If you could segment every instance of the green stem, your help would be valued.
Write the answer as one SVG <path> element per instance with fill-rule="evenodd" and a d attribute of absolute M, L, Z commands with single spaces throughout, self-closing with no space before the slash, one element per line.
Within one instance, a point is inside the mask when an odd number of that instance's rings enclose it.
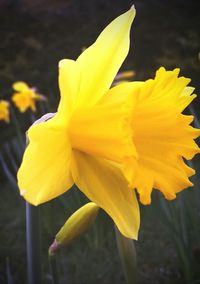
<path fill-rule="evenodd" d="M 34 206 L 33 206 L 27 202 L 26 203 L 26 227 L 27 249 L 27 254 L 28 276 L 28 284 L 41 284 L 42 282 L 41 271 L 40 250 L 40 239 L 39 218 L 39 208 Z"/>
<path fill-rule="evenodd" d="M 133 240 L 125 237 L 121 234 L 117 228 L 116 226 L 115 229 L 115 230 L 117 245 L 122 266 L 127 284 L 133 284 L 137 283 L 137 257 L 134 242 Z"/>

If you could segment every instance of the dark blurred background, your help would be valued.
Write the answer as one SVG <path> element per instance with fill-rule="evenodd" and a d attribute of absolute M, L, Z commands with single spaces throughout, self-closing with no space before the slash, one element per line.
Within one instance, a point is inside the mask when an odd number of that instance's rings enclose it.
<path fill-rule="evenodd" d="M 102 29 L 114 18 L 127 10 L 134 3 L 137 10 L 137 15 L 132 28 L 130 52 L 120 71 L 129 70 L 134 70 L 136 74 L 133 80 L 145 80 L 153 76 L 157 68 L 163 65 L 166 69 L 181 68 L 181 74 L 192 79 L 191 85 L 196 88 L 196 94 L 200 93 L 200 2 L 179 0 L 170 1 L 164 0 L 137 0 L 133 1 L 125 0 L 33 0 L 0 0 L 0 99 L 10 100 L 13 91 L 11 87 L 13 82 L 20 80 L 27 82 L 31 86 L 36 86 L 40 92 L 48 97 L 48 108 L 55 112 L 59 98 L 59 93 L 57 80 L 58 74 L 58 60 L 65 58 L 76 59 L 83 47 L 87 47 L 95 40 Z M 125 283 L 118 257 L 116 246 L 113 241 L 114 235 L 112 223 L 102 212 L 97 221 L 97 225 L 87 237 L 80 240 L 62 253 L 59 262 L 60 267 L 61 283 Z M 139 283 L 143 284 L 170 283 L 184 283 L 183 275 L 174 244 L 168 229 L 164 224 L 158 213 L 151 207 L 144 207 L 142 211 L 142 222 L 139 240 L 137 246 L 139 269 Z M 0 189 L 1 193 L 0 206 L 0 283 L 6 283 L 6 256 L 10 261 L 10 267 L 15 283 L 26 283 L 25 234 L 25 226 L 24 203 L 19 196 L 16 188 L 11 186 L 5 174 L 5 169 L 0 168 Z M 48 274 L 47 249 L 53 239 L 57 229 L 71 213 L 72 208 L 79 205 L 73 205 L 73 197 L 67 192 L 66 197 L 68 204 L 61 209 L 57 201 L 50 202 L 48 206 L 41 206 L 42 215 L 43 267 L 45 274 L 44 283 L 50 283 L 50 275 Z M 16 135 L 14 123 L 6 124 L 0 121 L 0 152 L 2 152 L 3 146 Z M 30 121 L 26 114 L 20 114 L 16 109 L 16 115 L 24 132 L 30 125 Z M 200 99 L 196 98 L 193 108 L 199 113 Z M 195 256 L 199 265 L 199 247 L 194 245 Z M 195 275 L 193 283 L 200 283 L 199 277 Z M 52 221 L 56 224 L 53 230 L 48 227 Z M 79 203 L 84 202 L 84 198 L 79 196 Z M 37 112 L 36 117 L 41 113 Z"/>
<path fill-rule="evenodd" d="M 85 1 L 77 0 L 29 0 L 0 0 L 0 97 L 6 99 L 10 97 L 12 93 L 11 85 L 14 81 L 22 80 L 33 86 L 37 86 L 41 92 L 54 97 L 56 103 L 59 97 L 57 78 L 58 61 L 63 58 L 69 58 L 76 59 L 83 47 L 87 47 L 95 40 L 101 30 L 113 19 L 131 6 L 134 1 L 124 0 L 97 0 L 89 0 Z M 193 78 L 191 84 L 199 91 L 199 70 L 200 16 L 199 1 L 170 0 L 134 0 L 137 11 L 137 15 L 134 22 L 131 34 L 131 47 L 129 55 L 123 65 L 121 70 L 130 69 L 136 71 L 135 80 L 143 80 L 153 76 L 158 67 L 165 66 L 168 70 L 180 66 L 182 75 Z M 1 136 L 5 127 L 1 123 Z"/>

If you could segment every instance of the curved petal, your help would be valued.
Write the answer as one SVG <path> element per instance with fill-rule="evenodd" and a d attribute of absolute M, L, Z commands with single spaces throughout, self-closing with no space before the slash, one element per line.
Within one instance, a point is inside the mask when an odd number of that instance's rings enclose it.
<path fill-rule="evenodd" d="M 37 205 L 52 199 L 60 195 L 69 189 L 73 184 L 70 168 L 71 162 L 71 150 L 70 145 L 67 139 L 66 130 L 56 125 L 56 118 L 51 118 L 53 119 L 32 126 L 28 131 L 29 143 L 25 152 L 21 166 L 18 172 L 18 183 L 21 195 L 29 202 L 34 205 Z"/>
<path fill-rule="evenodd" d="M 124 60 L 127 55 L 129 48 L 129 36 L 131 25 L 135 15 L 135 10 L 133 6 L 129 11 L 123 14 L 110 23 L 103 31 L 98 38 L 94 44 L 87 49 L 81 54 L 77 60 L 77 64 L 79 65 L 81 72 L 81 81 L 78 100 L 78 106 L 82 105 L 91 106 L 95 104 L 105 93 L 110 87 L 120 67 Z"/>
<path fill-rule="evenodd" d="M 57 117 L 59 116 L 63 122 L 63 120 L 67 122 L 69 122 L 68 121 L 76 103 L 76 99 L 78 94 L 80 82 L 80 72 L 79 67 L 76 61 L 65 59 L 64 59 L 59 62 L 59 85 L 61 96 L 61 98 L 58 109 L 58 113 Z"/>
<path fill-rule="evenodd" d="M 114 221 L 121 233 L 125 236 L 129 238 L 137 239 L 139 227 L 140 219 L 139 208 L 137 200 L 135 194 L 134 190 L 132 190 L 127 187 L 127 183 L 120 171 L 116 166 L 102 159 L 96 159 L 90 156 L 79 151 L 73 151 L 73 155 L 72 174 L 74 180 L 76 184 L 79 188 L 88 198 L 94 202 L 100 207 L 104 209 L 111 217 Z"/>

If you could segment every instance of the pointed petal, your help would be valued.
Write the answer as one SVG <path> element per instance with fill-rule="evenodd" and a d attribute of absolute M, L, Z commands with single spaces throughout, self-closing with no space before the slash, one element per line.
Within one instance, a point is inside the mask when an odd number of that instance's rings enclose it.
<path fill-rule="evenodd" d="M 68 121 L 72 112 L 75 107 L 76 103 L 76 99 L 78 94 L 80 82 L 80 72 L 79 67 L 76 61 L 65 59 L 64 59 L 59 62 L 59 85 L 61 96 L 61 98 L 58 109 L 58 113 L 59 117 L 63 120 Z"/>
<path fill-rule="evenodd" d="M 129 48 L 129 36 L 131 25 L 135 15 L 135 10 L 133 6 L 129 11 L 123 14 L 110 23 L 103 31 L 98 38 L 94 44 L 87 49 L 81 54 L 77 60 L 77 64 L 79 65 L 81 72 L 81 83 L 79 92 L 78 103 L 80 105 L 84 105 L 91 106 L 95 104 L 105 93 L 110 87 L 120 67 L 124 60 L 127 55 Z"/>
<path fill-rule="evenodd" d="M 56 118 L 51 118 L 53 119 L 32 126 L 28 131 L 29 143 L 25 152 L 21 166 L 18 172 L 18 183 L 21 195 L 29 202 L 34 205 L 37 205 L 52 199 L 60 195 L 69 189 L 73 184 L 70 168 L 71 154 L 71 150 L 70 145 L 66 137 L 66 129 L 56 127 Z"/>
<path fill-rule="evenodd" d="M 82 153 L 78 151 L 73 151 L 73 161 L 72 172 L 73 178 L 75 182 L 81 191 L 91 200 L 106 211 L 114 221 L 121 233 L 125 236 L 129 238 L 137 239 L 138 232 L 139 228 L 140 219 L 139 212 L 139 208 L 135 194 L 134 190 L 128 189 L 127 184 L 120 171 L 117 167 L 103 159 L 96 159 L 86 154 Z"/>

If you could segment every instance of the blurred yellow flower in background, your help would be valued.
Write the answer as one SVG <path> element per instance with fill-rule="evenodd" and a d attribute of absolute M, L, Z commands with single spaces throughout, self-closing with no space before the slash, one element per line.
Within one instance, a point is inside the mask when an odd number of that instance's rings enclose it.
<path fill-rule="evenodd" d="M 10 121 L 9 114 L 10 116 L 9 107 L 9 102 L 5 100 L 0 100 L 0 120 L 4 121 L 8 123 Z"/>
<path fill-rule="evenodd" d="M 43 101 L 47 99 L 42 95 L 37 93 L 37 92 L 35 88 L 31 88 L 24 82 L 18 81 L 20 82 L 15 82 L 12 86 L 15 91 L 15 92 L 12 97 L 12 100 L 17 108 L 18 108 L 20 112 L 24 112 L 29 108 L 33 111 L 35 112 L 36 110 L 36 101 Z"/>
<path fill-rule="evenodd" d="M 136 73 L 134 72 L 136 71 L 131 70 L 127 70 L 125 71 L 119 72 L 116 76 L 112 85 L 113 86 L 115 86 L 119 84 L 127 82 L 132 81 L 132 80 Z"/>

